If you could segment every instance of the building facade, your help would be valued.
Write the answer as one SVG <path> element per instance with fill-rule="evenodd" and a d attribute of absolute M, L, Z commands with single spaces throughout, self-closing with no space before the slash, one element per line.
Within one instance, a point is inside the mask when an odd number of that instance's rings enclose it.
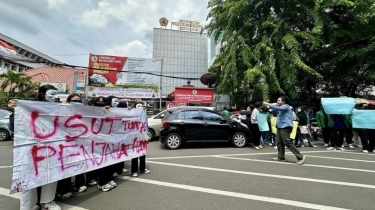
<path fill-rule="evenodd" d="M 215 43 L 215 39 L 212 35 L 210 38 L 210 58 L 209 65 L 208 64 L 209 68 L 213 63 L 216 57 L 220 52 L 222 36 L 222 32 L 219 36 L 217 41 Z"/>
<path fill-rule="evenodd" d="M 49 67 L 47 66 L 53 67 L 57 66 L 63 63 L 38 51 L 19 42 L 1 33 L 0 34 L 0 40 L 2 44 L 0 44 L 0 73 L 1 73 L 9 69 L 17 72 L 21 72 L 25 71 L 29 69 L 41 67 Z"/>
<path fill-rule="evenodd" d="M 153 33 L 153 59 L 162 59 L 162 66 L 161 75 L 163 75 L 178 78 L 161 77 L 161 94 L 164 98 L 173 91 L 175 87 L 179 87 L 188 83 L 188 82 L 196 87 L 207 87 L 200 82 L 200 77 L 207 72 L 208 64 L 208 46 L 207 35 L 203 33 L 186 31 L 174 30 L 158 28 L 154 28 Z"/>

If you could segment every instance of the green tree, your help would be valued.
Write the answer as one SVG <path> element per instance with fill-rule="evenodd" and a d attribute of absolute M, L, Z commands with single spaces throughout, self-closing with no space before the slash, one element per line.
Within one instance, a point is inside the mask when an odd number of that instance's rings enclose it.
<path fill-rule="evenodd" d="M 23 97 L 29 93 L 33 92 L 39 87 L 39 83 L 35 83 L 33 82 L 31 77 L 23 73 L 18 73 L 11 70 L 9 70 L 5 73 L 0 75 L 0 87 L 3 92 L 8 92 L 10 96 L 17 97 L 17 96 L 22 97 Z"/>
<path fill-rule="evenodd" d="M 312 64 L 320 73 L 324 74 L 324 79 L 322 84 L 317 85 L 317 88 L 332 95 L 343 95 L 355 97 L 360 93 L 364 93 L 365 89 L 374 84 L 375 78 L 375 62 L 374 58 L 375 52 L 375 4 L 373 0 L 353 0 L 344 4 L 322 4 L 322 10 L 325 14 L 322 38 L 325 44 L 315 53 L 311 56 L 312 60 Z"/>
<path fill-rule="evenodd" d="M 220 92 L 231 93 L 239 91 L 247 92 L 249 83 L 254 87 L 255 95 L 259 96 L 266 101 L 271 93 L 285 93 L 296 97 L 299 91 L 295 87 L 301 82 L 297 79 L 302 76 L 314 81 L 319 81 L 323 78 L 318 72 L 306 64 L 305 60 L 308 52 L 315 49 L 322 43 L 320 36 L 323 27 L 323 23 L 318 12 L 320 8 L 319 0 L 288 1 L 284 0 L 275 1 L 263 0 L 210 0 L 208 4 L 210 11 L 207 18 L 211 19 L 206 28 L 210 36 L 216 40 L 221 33 L 223 34 L 222 45 L 222 50 L 209 70 L 219 76 L 217 88 Z"/>

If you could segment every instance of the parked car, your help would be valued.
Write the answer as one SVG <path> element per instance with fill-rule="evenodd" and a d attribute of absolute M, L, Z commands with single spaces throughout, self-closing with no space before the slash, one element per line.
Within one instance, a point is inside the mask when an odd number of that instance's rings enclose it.
<path fill-rule="evenodd" d="M 231 142 L 236 147 L 244 147 L 247 145 L 250 132 L 247 126 L 240 122 L 226 118 L 217 112 L 207 109 L 202 108 L 186 107 L 183 108 L 179 107 L 172 110 L 168 110 L 169 114 L 162 120 L 162 127 L 160 131 L 160 142 L 165 145 L 166 148 L 171 149 L 179 149 L 183 143 L 192 142 Z"/>
<path fill-rule="evenodd" d="M 160 131 L 162 124 L 162 120 L 169 112 L 169 111 L 177 109 L 179 107 L 174 107 L 165 110 L 155 115 L 148 118 L 148 136 L 149 136 L 151 140 L 155 138 L 160 136 Z M 201 108 L 206 109 L 215 110 L 215 107 L 198 107 Z M 190 107 L 188 106 L 181 106 L 184 107 Z"/>
<path fill-rule="evenodd" d="M 10 131 L 8 126 L 9 122 L 9 116 L 13 113 L 7 110 L 1 109 L 0 110 L 0 141 L 2 141 L 10 139 L 12 132 Z"/>

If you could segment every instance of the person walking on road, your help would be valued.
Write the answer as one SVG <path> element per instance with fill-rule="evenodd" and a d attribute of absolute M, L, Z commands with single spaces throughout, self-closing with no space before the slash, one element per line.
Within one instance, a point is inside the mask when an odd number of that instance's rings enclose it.
<path fill-rule="evenodd" d="M 230 113 L 227 109 L 227 107 L 224 107 L 224 109 L 221 113 L 223 116 L 229 118 L 231 114 Z"/>
<path fill-rule="evenodd" d="M 276 127 L 277 127 L 277 137 L 278 141 L 277 143 L 278 153 L 278 157 L 273 158 L 273 160 L 278 161 L 285 161 L 285 147 L 289 149 L 296 157 L 298 161 L 296 162 L 299 166 L 305 163 L 306 156 L 301 154 L 300 152 L 292 142 L 290 138 L 291 133 L 293 128 L 293 113 L 289 105 L 287 105 L 286 97 L 281 96 L 277 99 L 277 103 L 272 104 L 265 102 L 263 103 L 268 106 L 272 109 L 278 111 Z"/>

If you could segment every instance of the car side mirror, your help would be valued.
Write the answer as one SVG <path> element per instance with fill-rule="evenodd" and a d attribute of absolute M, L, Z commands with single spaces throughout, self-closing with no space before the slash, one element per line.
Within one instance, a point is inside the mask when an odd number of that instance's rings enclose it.
<path fill-rule="evenodd" d="M 165 116 L 165 114 L 160 114 L 160 118 L 163 119 Z"/>

